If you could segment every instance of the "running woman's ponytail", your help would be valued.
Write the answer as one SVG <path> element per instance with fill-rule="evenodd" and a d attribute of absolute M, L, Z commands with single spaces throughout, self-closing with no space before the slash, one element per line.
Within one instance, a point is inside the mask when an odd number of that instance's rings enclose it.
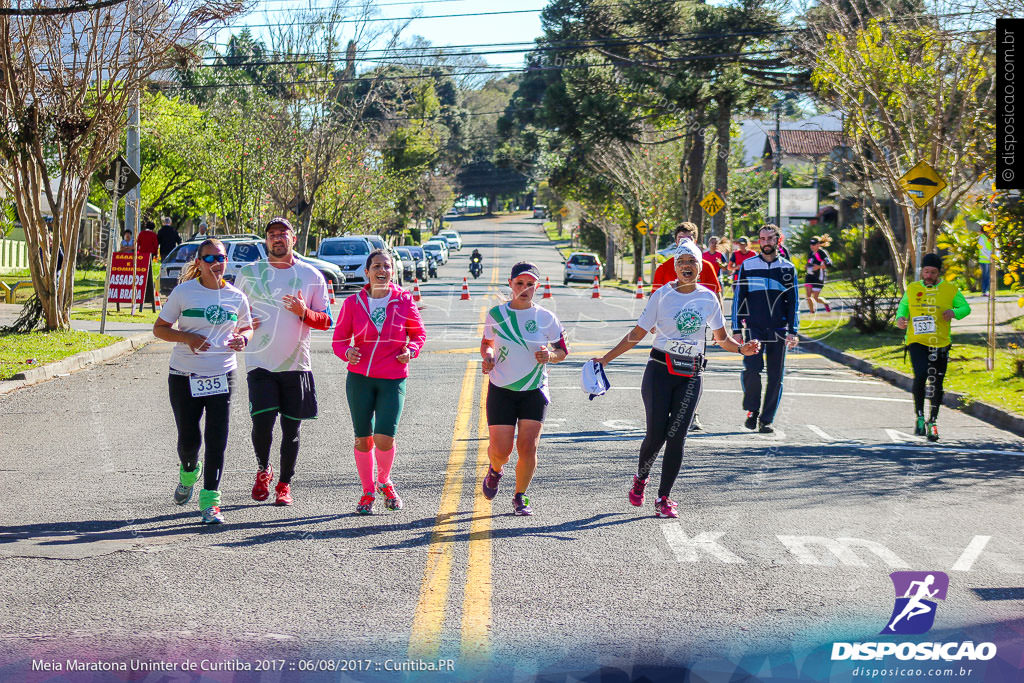
<path fill-rule="evenodd" d="M 195 258 L 184 267 L 181 272 L 178 280 L 179 284 L 191 280 L 199 278 L 201 274 L 200 259 L 204 248 L 208 246 L 218 246 L 222 247 L 223 243 L 219 240 L 214 238 L 208 238 L 202 242 L 196 252 Z"/>
<path fill-rule="evenodd" d="M 827 234 L 823 234 L 817 237 L 819 243 L 822 248 L 827 247 L 831 245 L 831 236 Z"/>

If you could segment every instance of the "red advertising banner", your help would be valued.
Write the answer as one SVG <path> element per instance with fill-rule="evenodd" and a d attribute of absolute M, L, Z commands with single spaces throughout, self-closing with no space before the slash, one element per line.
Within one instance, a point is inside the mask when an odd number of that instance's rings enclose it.
<path fill-rule="evenodd" d="M 135 254 L 131 252 L 114 252 L 112 261 L 109 291 L 109 302 L 114 303 L 131 303 L 134 284 L 135 296 L 135 302 L 141 309 L 147 289 L 147 280 L 150 275 L 150 253 Z M 133 279 L 133 262 L 135 266 Z"/>

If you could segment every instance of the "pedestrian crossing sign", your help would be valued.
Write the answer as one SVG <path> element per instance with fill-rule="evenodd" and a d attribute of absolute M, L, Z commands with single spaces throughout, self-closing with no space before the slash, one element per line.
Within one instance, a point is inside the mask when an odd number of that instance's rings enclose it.
<path fill-rule="evenodd" d="M 948 185 L 927 162 L 922 161 L 898 180 L 900 185 L 918 208 L 923 208 L 940 192 Z"/>
<path fill-rule="evenodd" d="M 715 191 L 711 191 L 700 203 L 700 206 L 705 210 L 708 215 L 713 217 L 715 215 L 725 206 L 725 202 L 719 197 Z"/>

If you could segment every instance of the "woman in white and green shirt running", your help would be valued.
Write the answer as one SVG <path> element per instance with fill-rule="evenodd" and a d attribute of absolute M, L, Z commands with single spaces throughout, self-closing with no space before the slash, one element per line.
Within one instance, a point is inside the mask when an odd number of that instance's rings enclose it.
<path fill-rule="evenodd" d="M 516 470 L 516 489 L 513 501 L 515 515 L 532 515 L 532 510 L 525 495 L 537 467 L 537 449 L 549 399 L 547 386 L 548 364 L 561 362 L 568 354 L 562 326 L 553 313 L 533 303 L 539 275 L 537 266 L 521 261 L 513 266 L 509 283 L 512 290 L 512 301 L 491 308 L 486 315 L 484 334 L 480 347 L 483 373 L 490 376 L 486 406 L 489 431 L 488 453 L 490 465 L 482 484 L 484 496 L 492 500 L 497 492 L 498 484 L 514 446 L 518 451 Z"/>
<path fill-rule="evenodd" d="M 244 349 L 252 335 L 251 315 L 247 297 L 222 278 L 227 264 L 224 244 L 217 239 L 207 239 L 198 247 L 195 259 L 182 271 L 178 284 L 168 297 L 154 326 L 153 333 L 158 339 L 176 343 L 170 358 L 168 383 L 170 401 L 178 433 L 179 481 L 173 497 L 177 504 L 184 505 L 192 498 L 194 487 L 200 476 L 199 452 L 205 440 L 205 468 L 199 500 L 203 523 L 218 524 L 224 521 L 220 508 L 220 482 L 227 442 L 230 407 L 235 382 L 236 354 Z M 200 422 L 205 412 L 205 425 L 201 433 Z"/>

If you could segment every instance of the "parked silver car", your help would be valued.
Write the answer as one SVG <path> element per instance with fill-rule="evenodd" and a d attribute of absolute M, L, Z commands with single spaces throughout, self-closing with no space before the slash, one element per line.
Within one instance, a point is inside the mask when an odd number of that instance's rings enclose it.
<path fill-rule="evenodd" d="M 347 278 L 346 285 L 351 286 L 361 286 L 366 284 L 365 267 L 366 259 L 372 249 L 371 243 L 362 237 L 354 236 L 347 236 L 343 237 L 332 237 L 322 240 L 315 254 L 316 258 L 324 260 L 337 265 Z"/>

